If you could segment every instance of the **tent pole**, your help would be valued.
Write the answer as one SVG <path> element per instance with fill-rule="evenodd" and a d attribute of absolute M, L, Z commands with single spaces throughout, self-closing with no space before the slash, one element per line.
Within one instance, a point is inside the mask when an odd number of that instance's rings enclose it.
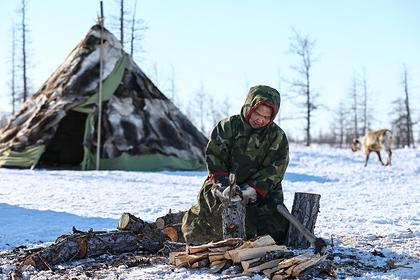
<path fill-rule="evenodd" d="M 104 2 L 100 1 L 100 7 L 101 15 L 99 19 L 98 20 L 98 24 L 99 24 L 101 28 L 100 36 L 99 63 L 99 81 L 98 104 L 98 109 L 97 132 L 97 139 L 96 160 L 96 170 L 100 170 L 100 159 L 101 137 L 101 133 L 102 111 L 102 89 L 103 81 L 102 83 L 103 77 L 103 40 L 104 26 L 103 3 Z"/>

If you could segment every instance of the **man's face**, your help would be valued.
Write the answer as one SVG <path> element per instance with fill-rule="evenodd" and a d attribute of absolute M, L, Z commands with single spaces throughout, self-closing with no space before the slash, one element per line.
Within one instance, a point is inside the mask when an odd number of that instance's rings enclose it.
<path fill-rule="evenodd" d="M 249 120 L 249 125 L 250 123 L 251 127 L 256 129 L 261 128 L 269 124 L 271 120 L 272 111 L 270 107 L 263 105 L 259 105 L 252 113 Z"/>

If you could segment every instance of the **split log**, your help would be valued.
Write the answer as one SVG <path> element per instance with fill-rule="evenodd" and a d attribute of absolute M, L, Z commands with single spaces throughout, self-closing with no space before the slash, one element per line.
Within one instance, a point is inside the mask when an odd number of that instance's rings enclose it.
<path fill-rule="evenodd" d="M 222 200 L 222 231 L 223 239 L 232 238 L 239 238 L 246 239 L 245 223 L 246 209 L 241 200 Z"/>
<path fill-rule="evenodd" d="M 247 260 L 241 261 L 241 264 L 244 270 L 247 270 L 254 267 L 259 266 L 267 262 L 269 262 L 273 260 L 280 260 L 276 263 L 278 264 L 281 260 L 292 257 L 294 255 L 293 252 L 287 251 L 270 251 L 263 256 L 258 258 Z"/>
<path fill-rule="evenodd" d="M 276 267 L 278 267 L 278 263 L 283 259 L 274 259 L 276 260 L 272 260 L 253 267 L 249 267 L 248 269 L 244 270 L 244 273 L 257 273 L 263 270 L 270 269 Z"/>
<path fill-rule="evenodd" d="M 249 248 L 238 250 L 234 249 L 234 250 L 227 251 L 225 254 L 225 258 L 227 259 L 231 259 L 234 263 L 239 263 L 244 260 L 252 259 L 264 256 L 267 252 L 274 251 L 287 251 L 287 249 L 285 246 L 275 245 L 270 245 L 272 246 L 268 246 L 253 248 Z"/>
<path fill-rule="evenodd" d="M 319 204 L 321 196 L 318 194 L 296 192 L 294 198 L 291 214 L 297 218 L 309 231 L 313 233 L 319 210 Z M 286 239 L 286 246 L 294 248 L 307 248 L 311 245 L 305 238 L 294 226 L 290 225 Z"/>
<path fill-rule="evenodd" d="M 320 255 L 318 254 L 311 257 L 311 258 L 299 264 L 294 267 L 291 274 L 293 277 L 297 277 L 301 272 L 310 267 L 326 259 L 327 255 Z"/>
<path fill-rule="evenodd" d="M 182 224 L 182 219 L 185 213 L 185 211 L 181 211 L 176 213 L 172 213 L 170 209 L 169 212 L 169 213 L 162 217 L 157 218 L 155 222 L 157 228 L 161 230 L 165 228 L 165 227 L 172 226 L 175 224 Z"/>
<path fill-rule="evenodd" d="M 292 258 L 281 261 L 278 265 L 279 270 L 273 274 L 272 279 L 285 279 L 291 277 L 296 277 L 300 275 L 303 271 L 312 266 L 326 259 L 328 255 L 323 255 L 317 254 L 315 255 L 307 253 Z"/>
<path fill-rule="evenodd" d="M 186 251 L 190 254 L 192 254 L 205 251 L 209 249 L 212 249 L 220 247 L 237 247 L 243 244 L 243 240 L 240 238 L 230 238 L 228 239 L 216 242 L 212 242 L 196 246 L 188 246 Z"/>
<path fill-rule="evenodd" d="M 84 234 L 79 233 L 71 235 L 59 237 L 54 244 L 28 256 L 22 262 L 26 265 L 31 265 L 37 269 L 42 270 L 48 269 L 53 270 L 53 266 L 60 263 L 67 262 L 72 260 L 93 257 L 108 253 L 113 254 L 117 254 L 141 250 L 152 252 L 157 252 L 163 245 L 163 240 L 159 240 L 147 238 L 129 231 L 116 231 L 98 234 L 92 231 Z"/>

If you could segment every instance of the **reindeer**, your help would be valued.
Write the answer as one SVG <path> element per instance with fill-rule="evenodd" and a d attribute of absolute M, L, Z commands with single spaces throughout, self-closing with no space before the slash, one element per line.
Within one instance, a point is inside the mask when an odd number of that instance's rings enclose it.
<path fill-rule="evenodd" d="M 391 148 L 393 138 L 391 130 L 385 129 L 380 129 L 382 130 L 370 131 L 363 136 L 353 140 L 351 148 L 354 153 L 359 150 L 363 150 L 366 156 L 365 158 L 365 162 L 364 166 L 366 167 L 368 162 L 370 153 L 372 152 L 376 152 L 380 161 L 382 165 L 385 165 L 382 160 L 380 152 L 383 148 L 387 152 L 388 156 L 387 160 L 386 165 L 391 165 L 391 157 L 392 153 Z"/>

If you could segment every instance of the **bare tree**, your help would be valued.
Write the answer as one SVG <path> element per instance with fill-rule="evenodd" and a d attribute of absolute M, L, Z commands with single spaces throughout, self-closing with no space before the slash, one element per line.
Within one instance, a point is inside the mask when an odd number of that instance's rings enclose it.
<path fill-rule="evenodd" d="M 124 8 L 124 4 L 125 0 L 120 0 L 120 16 L 119 20 L 120 24 L 120 42 L 123 49 L 124 47 L 124 30 L 125 18 L 126 12 Z"/>
<path fill-rule="evenodd" d="M 369 129 L 368 116 L 368 96 L 367 83 L 366 72 L 364 69 L 363 74 L 363 99 L 362 106 L 363 112 L 362 116 L 363 134 L 366 134 Z"/>
<path fill-rule="evenodd" d="M 341 101 L 338 106 L 334 114 L 333 122 L 331 126 L 332 130 L 332 134 L 334 135 L 335 143 L 341 148 L 343 148 L 345 142 L 346 124 L 346 110 L 343 101 Z"/>
<path fill-rule="evenodd" d="M 16 76 L 16 31 L 15 26 L 16 25 L 12 24 L 12 33 L 11 54 L 11 59 L 10 66 L 11 64 L 11 69 L 10 76 L 11 74 L 10 81 L 10 92 L 11 96 L 12 114 L 16 113 L 17 99 Z"/>
<path fill-rule="evenodd" d="M 140 43 L 143 39 L 144 34 L 148 28 L 145 23 L 144 20 L 136 18 L 137 2 L 137 0 L 135 0 L 134 8 L 131 22 L 130 47 L 130 56 L 133 57 L 134 53 L 135 49 L 138 53 L 144 52 L 141 44 Z"/>
<path fill-rule="evenodd" d="M 170 93 L 170 97 L 169 97 L 174 104 L 176 104 L 176 94 L 175 77 L 175 70 L 172 64 L 171 67 L 171 75 L 168 79 L 169 85 L 168 92 Z"/>
<path fill-rule="evenodd" d="M 313 64 L 316 60 L 314 56 L 314 52 L 315 40 L 313 40 L 307 35 L 301 35 L 293 29 L 293 37 L 290 46 L 291 53 L 297 55 L 299 60 L 297 64 L 290 67 L 297 73 L 298 77 L 292 82 L 292 86 L 294 87 L 298 94 L 304 97 L 305 115 L 306 125 L 305 129 L 306 135 L 306 146 L 310 146 L 311 142 L 311 123 L 313 111 L 317 109 L 317 106 L 315 102 L 317 95 L 312 88 L 311 80 L 312 78 L 312 70 Z"/>
<path fill-rule="evenodd" d="M 26 19 L 26 10 L 27 12 L 26 0 L 21 0 L 21 7 L 19 11 L 21 18 L 21 24 L 20 28 L 21 34 L 21 41 L 22 69 L 22 96 L 23 102 L 25 102 L 29 94 L 28 88 L 27 67 L 28 69 L 27 54 L 27 39 L 28 31 Z"/>
<path fill-rule="evenodd" d="M 358 124 L 359 126 L 358 112 L 359 108 L 358 99 L 357 80 L 355 75 L 354 73 L 353 78 L 351 90 L 352 105 L 351 109 L 353 120 L 353 134 L 355 138 L 358 138 L 359 136 L 359 131 Z"/>
<path fill-rule="evenodd" d="M 406 135 L 407 142 L 407 146 L 410 147 L 415 145 L 414 141 L 413 132 L 413 125 L 411 117 L 411 113 L 409 99 L 408 85 L 407 74 L 407 69 L 405 65 L 403 67 L 403 75 L 402 84 L 404 88 L 405 100 L 404 98 L 405 111 L 404 115 L 405 115 L 406 120 L 405 120 L 407 137 Z"/>
<path fill-rule="evenodd" d="M 200 87 L 196 92 L 195 98 L 194 98 L 196 105 L 196 110 L 198 114 L 199 120 L 200 120 L 199 124 L 201 132 L 204 134 L 206 133 L 204 122 L 205 109 L 204 107 L 206 96 L 203 83 L 201 83 Z"/>

